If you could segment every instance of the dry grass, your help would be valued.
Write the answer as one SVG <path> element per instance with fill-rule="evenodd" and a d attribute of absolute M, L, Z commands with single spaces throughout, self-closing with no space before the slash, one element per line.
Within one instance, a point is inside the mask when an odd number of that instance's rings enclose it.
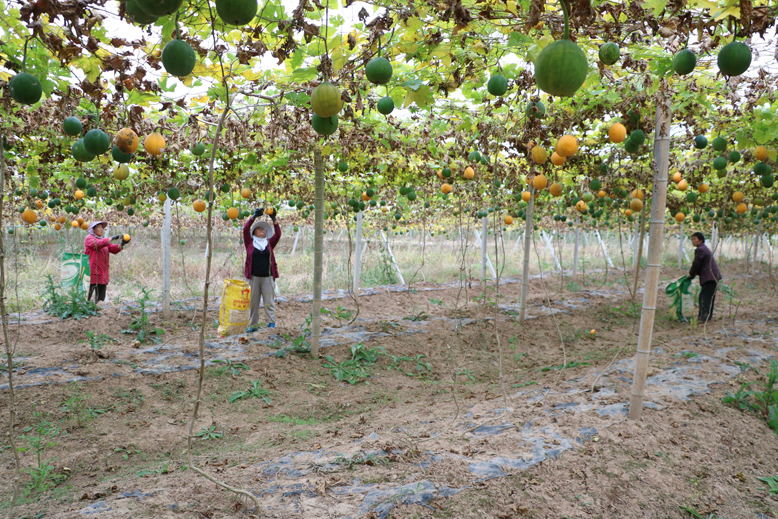
<path fill-rule="evenodd" d="M 9 240 L 8 266 L 11 308 L 26 310 L 42 306 L 40 296 L 46 274 L 59 278 L 59 259 L 64 251 L 73 252 L 82 250 L 83 232 L 19 229 Z M 455 281 L 461 275 L 478 280 L 481 276 L 481 250 L 472 233 L 466 233 L 468 239 L 459 241 L 456 229 L 446 235 L 427 236 L 423 255 L 420 232 L 390 236 L 391 247 L 407 283 Z M 125 251 L 111 259 L 111 278 L 109 300 L 136 300 L 140 287 L 150 287 L 158 298 L 161 285 L 161 248 L 158 228 L 112 228 L 111 233 L 130 232 L 134 239 Z M 174 227 L 171 272 L 171 298 L 178 299 L 200 296 L 205 272 L 205 243 L 202 229 L 186 229 L 178 233 Z M 285 226 L 284 235 L 276 251 L 280 271 L 279 288 L 282 295 L 309 293 L 312 289 L 313 238 L 311 228 L 305 228 L 294 255 L 291 255 L 295 232 Z M 214 233 L 213 286 L 218 292 L 222 278 L 241 278 L 244 255 L 240 229 L 222 226 Z M 325 236 L 324 265 L 324 289 L 348 288 L 353 269 L 353 253 L 349 262 L 349 239 L 345 229 L 327 232 Z M 380 234 L 366 231 L 365 236 L 369 242 L 363 258 L 362 287 L 398 283 L 397 279 L 381 244 Z M 507 232 L 499 242 L 500 260 L 498 267 L 501 277 L 520 277 L 522 262 L 521 229 L 515 228 Z M 594 234 L 584 234 L 580 251 L 582 272 L 605 268 L 605 260 Z M 537 233 L 530 259 L 531 273 L 554 274 L 554 262 L 544 240 Z M 568 232 L 553 239 L 556 252 L 564 268 L 570 268 L 573 258 L 574 233 Z M 678 267 L 678 236 L 671 234 L 666 236 L 664 264 L 672 269 Z M 622 267 L 618 236 L 614 233 L 602 233 L 615 268 Z M 720 255 L 726 258 L 744 258 L 744 241 L 726 242 Z M 622 236 L 624 263 L 629 269 L 632 264 L 631 236 Z M 489 235 L 488 254 L 494 262 L 495 254 L 494 235 Z M 467 247 L 466 260 L 463 266 L 461 248 L 465 240 Z M 690 260 L 693 252 L 689 243 L 684 243 Z"/>

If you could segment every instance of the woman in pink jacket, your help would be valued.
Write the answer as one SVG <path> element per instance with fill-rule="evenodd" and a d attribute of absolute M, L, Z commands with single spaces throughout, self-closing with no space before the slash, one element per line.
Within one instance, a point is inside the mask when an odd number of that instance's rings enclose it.
<path fill-rule="evenodd" d="M 93 293 L 95 303 L 105 300 L 106 288 L 109 281 L 109 254 L 116 254 L 122 251 L 123 246 L 126 245 L 122 235 L 116 235 L 109 238 L 103 238 L 108 226 L 107 222 L 103 221 L 98 221 L 92 223 L 88 228 L 88 233 L 84 242 L 84 253 L 89 256 L 90 276 L 90 286 L 88 295 L 88 299 L 92 299 Z M 121 239 L 121 245 L 112 244 L 111 242 Z"/>

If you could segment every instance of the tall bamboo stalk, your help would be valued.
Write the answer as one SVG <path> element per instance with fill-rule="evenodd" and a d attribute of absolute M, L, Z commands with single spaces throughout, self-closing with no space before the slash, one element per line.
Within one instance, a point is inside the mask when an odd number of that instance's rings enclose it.
<path fill-rule="evenodd" d="M 668 178 L 670 137 L 669 133 L 671 120 L 670 97 L 664 80 L 657 95 L 657 109 L 655 129 L 654 156 L 654 181 L 649 226 L 648 264 L 645 270 L 645 286 L 633 380 L 630 399 L 629 419 L 640 419 L 642 413 L 646 376 L 650 356 L 653 327 L 655 318 L 659 277 L 661 268 L 661 256 L 662 252 Z"/>
<path fill-rule="evenodd" d="M 637 234 L 638 238 L 638 248 L 634 262 L 635 266 L 635 271 L 633 281 L 632 299 L 636 298 L 638 285 L 641 261 L 643 253 L 643 245 L 645 232 L 644 217 L 645 213 L 642 209 L 641 211 L 638 224 L 638 230 Z"/>
<path fill-rule="evenodd" d="M 314 213 L 314 275 L 311 332 L 311 355 L 316 359 L 319 354 L 321 329 L 321 314 L 322 276 L 323 245 L 324 191 L 324 170 L 321 151 L 317 145 L 314 149 L 315 188 Z"/>
<path fill-rule="evenodd" d="M 529 277 L 529 268 L 530 252 L 533 229 L 533 219 L 535 196 L 534 187 L 530 186 L 530 190 L 531 196 L 525 212 L 525 229 L 524 242 L 523 265 L 521 293 L 520 310 L 520 321 L 526 320 L 527 312 L 528 289 Z"/>

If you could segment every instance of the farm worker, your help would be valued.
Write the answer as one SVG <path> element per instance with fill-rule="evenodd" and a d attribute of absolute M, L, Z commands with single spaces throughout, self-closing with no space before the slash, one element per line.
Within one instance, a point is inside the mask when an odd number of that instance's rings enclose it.
<path fill-rule="evenodd" d="M 264 214 L 264 209 L 259 208 L 245 223 L 243 229 L 243 235 L 246 252 L 244 275 L 249 281 L 251 291 L 250 302 L 250 320 L 246 333 L 253 333 L 258 329 L 260 301 L 263 303 L 268 328 L 275 328 L 275 281 L 278 277 L 278 271 L 274 253 L 274 249 L 281 236 L 281 229 L 276 220 L 276 212 L 272 211 L 269 216 L 273 223 L 256 220 Z"/>
<path fill-rule="evenodd" d="M 109 238 L 103 238 L 109 224 L 105 221 L 99 221 L 89 224 L 88 233 L 84 242 L 84 253 L 89 256 L 90 276 L 90 286 L 87 299 L 92 299 L 93 293 L 95 303 L 105 300 L 106 288 L 109 281 L 109 254 L 116 254 L 122 251 L 125 242 L 122 235 L 116 235 Z M 121 245 L 110 243 L 121 239 Z"/>
<path fill-rule="evenodd" d="M 703 323 L 708 322 L 712 317 L 714 307 L 715 297 L 718 282 L 722 279 L 719 269 L 712 252 L 705 244 L 705 236 L 700 232 L 696 232 L 691 235 L 691 241 L 695 248 L 695 256 L 688 275 L 690 279 L 694 279 L 695 276 L 699 276 L 700 285 L 698 322 Z"/>

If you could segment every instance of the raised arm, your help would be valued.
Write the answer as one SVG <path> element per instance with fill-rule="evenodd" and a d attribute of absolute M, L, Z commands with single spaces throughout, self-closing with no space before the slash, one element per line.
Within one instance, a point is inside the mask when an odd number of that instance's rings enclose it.
<path fill-rule="evenodd" d="M 281 227 L 274 219 L 273 223 L 274 229 L 274 233 L 272 237 L 268 240 L 270 247 L 274 248 L 279 241 L 282 234 Z"/>
<path fill-rule="evenodd" d="M 244 244 L 246 246 L 252 242 L 251 231 L 251 227 L 256 218 L 256 215 L 252 215 L 245 223 L 243 227 L 243 234 Z"/>
<path fill-rule="evenodd" d="M 690 279 L 694 279 L 699 273 L 705 258 L 705 254 L 701 247 L 695 248 L 695 257 L 692 264 L 688 275 Z"/>
<path fill-rule="evenodd" d="M 99 238 L 92 235 L 87 235 L 85 242 L 85 249 L 98 250 L 102 248 L 110 245 L 110 238 Z"/>

